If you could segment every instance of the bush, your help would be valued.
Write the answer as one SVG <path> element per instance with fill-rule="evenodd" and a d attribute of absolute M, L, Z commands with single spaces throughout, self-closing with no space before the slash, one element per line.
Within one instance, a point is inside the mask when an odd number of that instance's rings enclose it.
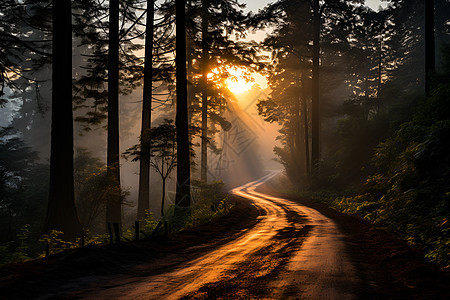
<path fill-rule="evenodd" d="M 74 242 L 66 241 L 63 238 L 64 233 L 61 231 L 56 230 L 52 230 L 47 234 L 45 234 L 38 240 L 48 245 L 49 249 L 49 254 L 54 254 L 70 249 L 78 247 L 79 243 L 79 241 Z"/>
<path fill-rule="evenodd" d="M 403 124 L 398 132 L 379 146 L 374 157 L 374 161 L 378 171 L 367 179 L 363 193 L 353 197 L 343 197 L 331 199 L 331 205 L 342 212 L 354 215 L 368 220 L 379 226 L 387 228 L 399 234 L 412 246 L 422 249 L 425 253 L 427 258 L 444 268 L 448 268 L 450 264 L 450 244 L 449 225 L 448 221 L 450 217 L 450 184 L 448 180 L 450 173 L 450 120 L 440 120 L 428 126 L 420 122 L 421 118 L 417 118 L 410 122 Z M 433 101 L 429 102 L 434 105 Z"/>
<path fill-rule="evenodd" d="M 209 222 L 215 218 L 222 216 L 228 213 L 233 206 L 233 205 L 229 200 L 227 194 L 223 191 L 224 183 L 221 181 L 216 181 L 210 184 L 198 181 L 194 181 L 193 184 L 195 192 L 193 192 L 193 204 L 191 207 L 191 214 L 187 219 L 183 227 L 186 228 L 197 226 Z"/>

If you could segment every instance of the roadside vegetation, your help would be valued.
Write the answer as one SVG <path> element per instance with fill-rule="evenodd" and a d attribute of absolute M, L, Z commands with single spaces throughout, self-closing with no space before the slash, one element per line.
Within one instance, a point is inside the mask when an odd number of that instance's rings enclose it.
<path fill-rule="evenodd" d="M 161 222 L 155 218 L 152 213 L 147 212 L 146 217 L 140 221 L 140 236 L 143 241 L 156 236 L 163 236 L 167 234 L 178 232 L 205 224 L 230 212 L 234 206 L 228 195 L 224 190 L 224 183 L 221 181 L 216 181 L 210 184 L 199 181 L 193 181 L 193 203 L 191 207 L 190 215 L 181 222 L 175 216 L 175 211 L 174 206 L 169 206 Z M 100 246 L 110 244 L 110 238 L 109 234 L 92 233 L 89 229 L 85 229 L 83 237 L 72 241 L 65 240 L 63 231 L 54 230 L 40 236 L 32 232 L 32 226 L 29 224 L 24 224 L 12 241 L 5 242 L 0 245 L 0 265 L 16 263 L 38 258 L 42 258 L 48 255 L 55 254 L 60 252 L 85 246 Z M 135 241 L 136 237 L 135 227 L 128 228 L 124 228 L 121 237 L 121 242 L 128 242 Z M 91 224 L 95 230 L 95 222 Z"/>
<path fill-rule="evenodd" d="M 446 66 L 446 72 L 436 79 L 437 85 L 430 96 L 421 100 L 417 106 L 417 110 L 409 121 L 400 124 L 398 129 L 389 137 L 383 141 L 376 147 L 371 163 L 373 170 L 368 176 L 363 186 L 345 196 L 322 198 L 333 207 L 342 212 L 358 216 L 398 234 L 412 246 L 423 250 L 429 260 L 444 268 L 450 268 L 450 183 L 448 179 L 450 174 L 450 100 L 450 69 L 448 60 Z M 450 53 L 447 49 L 447 60 Z"/>

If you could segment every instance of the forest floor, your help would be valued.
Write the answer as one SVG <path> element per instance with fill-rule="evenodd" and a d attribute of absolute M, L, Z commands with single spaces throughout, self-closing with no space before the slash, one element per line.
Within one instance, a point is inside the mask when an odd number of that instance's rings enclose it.
<path fill-rule="evenodd" d="M 207 224 L 164 237 L 155 237 L 148 240 L 97 247 L 90 246 L 51 256 L 47 258 L 0 267 L 0 299 L 119 299 L 177 299 L 233 299 L 266 298 L 285 299 L 299 296 L 308 299 L 450 299 L 450 275 L 448 271 L 440 271 L 427 263 L 422 253 L 411 248 L 391 234 L 375 229 L 368 223 L 353 217 L 339 213 L 322 204 L 306 199 L 277 193 L 267 179 L 235 189 L 233 199 L 237 203 L 230 213 Z"/>

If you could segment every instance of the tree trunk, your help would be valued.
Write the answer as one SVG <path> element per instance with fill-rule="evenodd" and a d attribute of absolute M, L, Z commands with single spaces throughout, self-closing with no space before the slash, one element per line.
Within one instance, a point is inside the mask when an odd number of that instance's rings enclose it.
<path fill-rule="evenodd" d="M 163 219 L 164 215 L 164 207 L 165 201 L 166 185 L 166 178 L 164 177 L 162 177 L 162 192 L 161 209 L 161 216 Z"/>
<path fill-rule="evenodd" d="M 188 35 L 187 38 L 187 68 L 188 80 L 187 84 L 188 110 L 188 122 L 189 128 L 191 127 L 192 123 L 192 118 L 191 109 L 192 105 L 196 102 L 195 95 L 195 88 L 193 83 L 194 79 L 193 72 L 194 71 L 193 64 L 193 57 L 194 47 L 192 37 L 191 39 Z M 192 137 L 190 134 L 190 142 L 192 142 Z"/>
<path fill-rule="evenodd" d="M 207 94 L 208 86 L 207 78 L 208 72 L 208 62 L 209 60 L 207 34 L 208 36 L 208 13 L 207 0 L 202 0 L 202 63 L 202 123 L 201 146 L 201 179 L 203 182 L 207 182 L 207 176 L 208 164 L 207 159 L 208 129 L 208 92 Z"/>
<path fill-rule="evenodd" d="M 301 114 L 300 97 L 301 96 L 297 95 L 297 100 L 296 98 L 294 107 L 295 125 L 295 164 L 296 164 L 298 180 L 300 180 L 303 176 L 304 172 L 302 172 L 302 168 L 301 145 L 302 144 L 301 139 L 302 132 L 301 127 Z M 299 83 L 297 79 L 297 83 L 299 87 Z"/>
<path fill-rule="evenodd" d="M 435 72 L 435 43 L 434 8 L 434 0 L 425 0 L 425 69 L 426 73 L 425 82 L 425 87 L 426 95 L 429 96 L 432 88 L 432 78 Z"/>
<path fill-rule="evenodd" d="M 301 83 L 302 91 L 302 106 L 304 129 L 304 138 L 305 154 L 306 176 L 309 180 L 311 173 L 310 155 L 309 142 L 308 118 L 307 105 L 306 88 L 305 83 L 306 85 L 306 80 L 304 72 L 302 72 L 302 85 Z"/>
<path fill-rule="evenodd" d="M 107 161 L 107 175 L 109 182 L 113 187 L 113 191 L 109 197 L 106 208 L 106 221 L 112 223 L 118 223 L 121 228 L 121 208 L 120 185 L 119 145 L 119 69 L 119 0 L 110 0 L 109 31 L 108 69 L 108 116 Z"/>
<path fill-rule="evenodd" d="M 46 220 L 44 227 L 44 231 L 57 230 L 64 232 L 64 239 L 73 240 L 81 235 L 81 226 L 78 217 L 74 201 L 73 146 L 73 123 L 72 100 L 72 29 L 71 0 L 61 0 L 53 2 L 53 50 L 52 67 L 53 71 L 52 76 L 52 118 L 51 141 L 50 176 L 50 182 L 49 199 Z"/>
<path fill-rule="evenodd" d="M 148 137 L 144 137 L 145 131 L 151 128 L 152 93 L 152 77 L 153 69 L 152 65 L 153 55 L 153 41 L 154 35 L 153 31 L 154 9 L 154 0 L 147 0 L 147 15 L 146 26 L 145 49 L 144 75 L 143 98 L 142 114 L 141 137 L 141 150 L 144 155 L 140 160 L 139 187 L 138 204 L 137 219 L 140 220 L 144 218 L 146 213 L 149 209 L 150 197 L 150 188 L 149 184 L 150 180 L 150 141 Z"/>
<path fill-rule="evenodd" d="M 185 12 L 185 0 L 176 0 L 176 91 L 177 95 L 176 116 L 177 150 L 177 174 L 176 197 L 175 201 L 177 214 L 181 214 L 188 213 L 190 206 L 191 199 L 190 186 L 190 158 L 188 120 L 187 97 L 186 50 L 186 35 Z"/>
<path fill-rule="evenodd" d="M 320 11 L 320 7 L 319 0 L 313 0 L 313 9 L 314 13 L 313 18 L 313 28 L 314 32 L 313 43 L 313 56 L 312 79 L 312 173 L 316 178 L 319 174 L 320 148 L 320 117 L 319 86 L 319 77 L 320 41 L 320 18 L 321 20 Z"/>

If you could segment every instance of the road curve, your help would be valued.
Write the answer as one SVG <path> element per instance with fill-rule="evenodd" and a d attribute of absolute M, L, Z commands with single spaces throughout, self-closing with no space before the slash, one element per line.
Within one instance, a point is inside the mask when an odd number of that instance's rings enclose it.
<path fill-rule="evenodd" d="M 101 289 L 90 290 L 87 294 L 81 293 L 76 296 L 83 298 L 104 299 L 183 299 L 221 298 L 246 299 L 250 298 L 281 299 L 291 298 L 312 299 L 356 299 L 360 280 L 346 252 L 342 237 L 335 223 L 315 210 L 285 199 L 269 196 L 255 191 L 256 187 L 277 175 L 276 171 L 262 178 L 232 190 L 233 194 L 250 199 L 260 212 L 260 220 L 256 225 L 242 233 L 237 238 L 198 258 L 181 264 L 170 271 L 148 277 L 117 278 Z"/>

